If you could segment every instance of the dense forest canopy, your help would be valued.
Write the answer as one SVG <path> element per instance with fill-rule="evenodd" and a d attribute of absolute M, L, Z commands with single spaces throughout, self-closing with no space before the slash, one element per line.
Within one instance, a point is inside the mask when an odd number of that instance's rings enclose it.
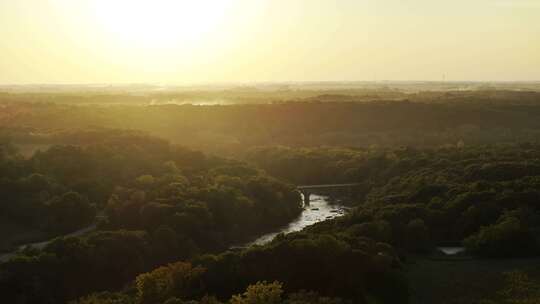
<path fill-rule="evenodd" d="M 361 98 L 359 91 L 340 89 L 335 92 L 269 92 L 268 101 L 220 105 L 145 104 L 146 94 L 129 104 L 134 95 L 115 92 L 107 97 L 88 92 L 10 93 L 0 94 L 0 253 L 0 294 L 8 303 L 145 304 L 203 303 L 262 304 L 428 303 L 451 296 L 454 303 L 534 303 L 539 300 L 540 268 L 540 95 L 533 91 L 488 90 L 420 92 L 385 90 L 379 97 Z M 354 184 L 346 190 L 320 190 L 351 208 L 345 215 L 316 223 L 301 231 L 279 235 L 269 243 L 245 248 L 236 246 L 289 223 L 306 210 L 296 185 Z M 454 257 L 445 256 L 440 247 L 459 247 L 466 251 Z M 265 96 L 262 91 L 230 91 L 231 96 Z M 18 249 L 19 245 L 50 240 L 40 245 Z M 435 279 L 426 279 L 434 272 L 441 274 Z M 478 283 L 472 292 L 466 287 Z M 205 92 L 219 96 L 220 91 Z"/>
<path fill-rule="evenodd" d="M 409 1 L 379 0 L 0 0 L 0 304 L 540 304 L 540 0 Z"/>
<path fill-rule="evenodd" d="M 236 104 L 207 106 L 170 104 L 156 105 L 129 103 L 131 96 L 119 94 L 114 97 L 127 103 L 115 105 L 107 102 L 110 98 L 99 95 L 91 95 L 92 100 L 103 98 L 103 103 L 95 102 L 82 105 L 74 100 L 87 97 L 46 93 L 36 94 L 36 99 L 13 93 L 0 95 L 1 108 L 0 123 L 4 134 L 19 142 L 34 144 L 55 142 L 61 144 L 80 144 L 85 141 L 92 141 L 93 133 L 81 135 L 89 129 L 109 128 L 141 130 L 181 145 L 214 153 L 234 155 L 243 153 L 246 146 L 253 147 L 260 145 L 275 144 L 299 147 L 330 146 L 367 147 L 374 145 L 383 147 L 400 146 L 434 146 L 463 144 L 490 144 L 508 142 L 536 140 L 540 126 L 540 93 L 532 91 L 508 91 L 488 90 L 475 91 L 424 92 L 405 94 L 400 98 L 370 98 L 363 102 L 361 97 L 346 94 L 330 95 L 325 91 L 317 91 L 315 96 L 306 99 L 296 100 L 293 93 L 284 93 L 283 102 L 278 104 L 242 104 L 242 99 L 236 100 Z M 59 103 L 49 102 L 64 98 L 67 102 Z M 79 130 L 75 137 L 72 130 Z"/>

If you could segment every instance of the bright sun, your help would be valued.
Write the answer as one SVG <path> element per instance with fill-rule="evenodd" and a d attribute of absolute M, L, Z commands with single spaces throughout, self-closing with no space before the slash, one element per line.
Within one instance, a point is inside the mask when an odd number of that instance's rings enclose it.
<path fill-rule="evenodd" d="M 145 47 L 165 47 L 180 46 L 184 44 L 193 44 L 205 39 L 218 29 L 224 21 L 231 7 L 233 0 L 93 0 L 93 5 L 96 16 L 106 32 L 113 35 L 112 38 L 132 46 Z"/>

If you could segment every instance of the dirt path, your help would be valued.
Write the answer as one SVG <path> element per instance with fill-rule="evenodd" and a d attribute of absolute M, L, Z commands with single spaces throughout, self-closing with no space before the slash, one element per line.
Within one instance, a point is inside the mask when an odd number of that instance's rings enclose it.
<path fill-rule="evenodd" d="M 7 261 L 17 254 L 18 251 L 23 249 L 27 247 L 38 249 L 42 249 L 49 244 L 55 239 L 61 237 L 73 237 L 82 235 L 92 231 L 96 230 L 98 224 L 94 224 L 71 233 L 62 236 L 58 236 L 49 240 L 45 241 L 25 244 L 21 245 L 15 250 L 11 252 L 2 254 L 0 256 L 0 262 L 5 262 Z"/>

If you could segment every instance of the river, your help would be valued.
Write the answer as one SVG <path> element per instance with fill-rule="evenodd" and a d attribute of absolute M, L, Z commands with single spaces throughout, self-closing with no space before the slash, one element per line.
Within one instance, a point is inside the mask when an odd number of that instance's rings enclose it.
<path fill-rule="evenodd" d="M 287 225 L 273 232 L 262 235 L 255 239 L 241 246 L 233 246 L 230 248 L 240 248 L 249 247 L 255 245 L 263 245 L 270 242 L 276 236 L 281 233 L 287 234 L 293 232 L 299 231 L 310 225 L 329 219 L 345 215 L 348 208 L 338 203 L 330 203 L 330 199 L 326 196 L 312 194 L 310 197 L 310 205 L 305 207 L 299 217 L 292 221 Z M 42 249 L 54 239 L 46 241 L 22 245 L 17 249 L 21 250 L 25 247 L 34 247 L 32 248 Z M 94 224 L 90 226 L 69 234 L 64 236 L 78 236 L 92 231 L 96 229 L 96 225 Z M 4 262 L 8 260 L 16 254 L 17 250 L 11 253 L 0 254 L 0 262 Z"/>
<path fill-rule="evenodd" d="M 238 247 L 249 247 L 255 245 L 263 245 L 270 242 L 276 236 L 281 233 L 287 234 L 293 232 L 299 231 L 310 225 L 329 219 L 345 215 L 346 213 L 347 207 L 336 203 L 331 204 L 328 197 L 319 195 L 312 194 L 310 197 L 310 205 L 305 207 L 300 216 L 291 222 L 286 226 L 273 232 L 265 234 L 252 241 Z"/>

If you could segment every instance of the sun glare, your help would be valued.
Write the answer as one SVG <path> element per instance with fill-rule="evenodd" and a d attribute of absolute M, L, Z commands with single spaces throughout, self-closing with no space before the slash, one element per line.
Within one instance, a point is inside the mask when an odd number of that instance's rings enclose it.
<path fill-rule="evenodd" d="M 144 47 L 164 47 L 181 46 L 185 44 L 193 44 L 209 38 L 220 26 L 224 22 L 233 0 L 222 0 L 218 1 L 206 0 L 114 0 L 94 0 L 94 9 L 96 16 L 104 31 L 112 35 L 114 39 L 133 46 Z"/>

